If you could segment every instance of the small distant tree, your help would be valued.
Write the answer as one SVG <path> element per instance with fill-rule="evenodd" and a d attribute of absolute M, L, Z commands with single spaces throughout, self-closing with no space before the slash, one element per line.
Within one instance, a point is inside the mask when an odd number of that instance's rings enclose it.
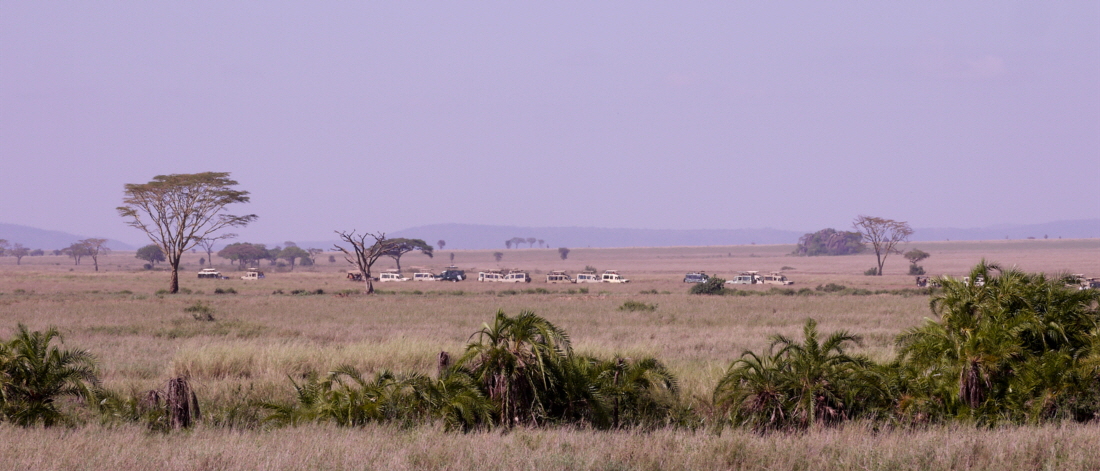
<path fill-rule="evenodd" d="M 149 262 L 151 266 L 155 266 L 157 262 L 164 262 L 166 259 L 164 253 L 157 244 L 149 244 L 138 249 L 136 253 L 135 258 Z"/>
<path fill-rule="evenodd" d="M 329 263 L 336 263 L 336 258 L 334 255 L 330 255 L 328 258 Z"/>
<path fill-rule="evenodd" d="M 309 253 L 295 245 L 290 245 L 280 251 L 278 257 L 286 261 L 290 265 L 290 269 L 293 270 L 298 259 L 309 260 Z"/>
<path fill-rule="evenodd" d="M 443 250 L 446 244 L 446 241 L 441 239 L 437 241 L 437 245 L 440 250 Z"/>
<path fill-rule="evenodd" d="M 562 247 L 558 249 L 559 255 L 562 260 L 566 260 L 570 251 L 570 249 L 563 247 Z"/>
<path fill-rule="evenodd" d="M 510 239 L 505 242 L 506 246 L 506 248 L 511 249 L 513 243 L 511 239 Z"/>
<path fill-rule="evenodd" d="M 542 247 L 548 247 L 545 243 L 545 241 L 541 239 L 539 239 L 538 242 L 541 248 Z"/>
<path fill-rule="evenodd" d="M 91 255 L 91 249 L 82 241 L 72 243 L 69 247 L 63 249 L 63 252 L 71 258 L 74 259 L 75 265 L 79 265 L 83 257 Z"/>
<path fill-rule="evenodd" d="M 452 251 L 450 254 L 450 262 L 453 264 L 455 257 L 455 255 Z"/>
<path fill-rule="evenodd" d="M 17 265 L 21 265 L 21 258 L 28 255 L 31 252 L 28 248 L 19 243 L 15 243 L 7 251 L 6 255 L 15 257 L 17 261 Z"/>
<path fill-rule="evenodd" d="M 3 256 L 8 248 L 9 248 L 9 243 L 10 242 L 5 239 L 0 239 L 0 256 Z"/>
<path fill-rule="evenodd" d="M 533 248 L 533 246 L 538 239 L 534 237 L 528 237 L 526 240 L 529 246 L 529 248 Z"/>
<path fill-rule="evenodd" d="M 500 262 L 502 259 L 504 255 L 504 253 L 500 252 L 495 252 L 494 251 L 493 256 L 496 261 L 496 262 Z"/>
<path fill-rule="evenodd" d="M 310 266 L 316 264 L 316 257 L 323 254 L 323 249 L 315 248 L 310 248 L 307 251 L 309 256 L 308 257 L 310 262 Z"/>
<path fill-rule="evenodd" d="M 913 230 L 906 222 L 876 217 L 860 215 L 853 222 L 853 226 L 862 236 L 863 241 L 870 243 L 876 255 L 877 261 L 877 276 L 881 276 L 883 272 L 883 267 L 885 260 L 890 253 L 901 253 L 895 247 L 899 242 L 907 241 Z"/>
<path fill-rule="evenodd" d="M 924 275 L 925 273 L 923 267 L 916 265 L 921 261 L 930 257 L 930 254 L 918 249 L 914 249 L 902 254 L 910 262 L 909 275 Z"/>
<path fill-rule="evenodd" d="M 271 266 L 276 265 L 283 249 L 279 246 L 275 246 L 274 248 L 270 249 L 266 249 L 261 259 L 268 261 Z M 264 244 L 253 244 L 259 246 L 264 247 Z"/>
<path fill-rule="evenodd" d="M 412 251 L 419 250 L 430 258 L 433 258 L 433 248 L 423 240 L 419 239 L 396 238 L 387 240 L 388 247 L 386 255 L 394 259 L 396 263 L 399 273 L 401 269 L 400 258 L 407 253 Z"/>
<path fill-rule="evenodd" d="M 102 254 L 103 255 L 109 254 L 110 250 L 106 245 L 108 239 L 96 238 L 91 238 L 79 241 L 79 242 L 85 246 L 87 255 L 91 257 L 96 271 L 98 272 L 98 256 Z"/>
<path fill-rule="evenodd" d="M 35 249 L 30 251 L 29 255 L 33 257 L 34 256 L 44 256 L 46 252 L 42 249 Z"/>
<path fill-rule="evenodd" d="M 206 259 L 212 268 L 213 264 L 213 247 L 218 240 L 225 240 L 237 237 L 237 234 L 231 233 L 227 233 L 216 236 L 209 236 L 205 237 L 198 242 L 198 245 L 203 248 L 207 255 Z"/>
<path fill-rule="evenodd" d="M 339 245 L 334 246 L 334 250 L 342 252 L 345 256 L 345 260 L 357 268 L 362 276 L 366 286 L 366 294 L 370 295 L 374 293 L 372 271 L 373 264 L 390 250 L 390 242 L 386 239 L 385 234 L 380 232 L 375 234 L 368 233 L 358 234 L 354 230 L 350 232 L 335 231 L 343 241 L 350 245 L 350 249 Z M 373 243 L 368 244 L 368 237 L 373 238 Z"/>

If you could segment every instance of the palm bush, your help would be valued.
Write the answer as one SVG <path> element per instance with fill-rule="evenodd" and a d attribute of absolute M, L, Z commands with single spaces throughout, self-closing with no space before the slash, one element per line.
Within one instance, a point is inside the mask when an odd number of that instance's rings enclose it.
<path fill-rule="evenodd" d="M 58 331 L 53 327 L 45 331 L 29 331 L 26 326 L 20 324 L 14 337 L 0 351 L 0 416 L 20 426 L 30 426 L 40 423 L 46 427 L 71 422 L 71 417 L 60 409 L 60 399 L 66 396 L 84 400 L 93 399 L 92 387 L 98 384 L 94 359 L 90 354 L 82 350 L 61 349 L 52 344 L 55 339 L 62 340 Z"/>
<path fill-rule="evenodd" d="M 898 337 L 899 360 L 907 366 L 942 383 L 927 390 L 945 409 L 943 413 L 988 423 L 1004 420 L 1034 422 L 1058 418 L 1090 421 L 1100 414 L 1099 370 L 1100 351 L 1097 347 L 1098 292 L 1068 288 L 1062 279 L 1048 279 L 1044 274 L 1029 274 L 982 261 L 970 273 L 969 280 L 985 280 L 980 284 L 945 277 L 938 280 L 944 289 L 931 299 L 931 308 L 939 318 L 908 330 Z"/>
<path fill-rule="evenodd" d="M 804 339 L 799 342 L 781 335 L 772 336 L 769 351 L 762 355 L 747 350 L 738 361 L 733 362 L 715 389 L 713 399 L 716 406 L 729 412 L 729 418 L 734 424 L 748 426 L 757 431 L 804 429 L 814 425 L 832 425 L 853 418 L 883 403 L 886 391 L 874 365 L 864 357 L 848 355 L 845 351 L 848 344 L 859 344 L 860 338 L 843 331 L 832 333 L 823 341 L 819 340 L 816 321 L 809 319 L 803 327 Z"/>
<path fill-rule="evenodd" d="M 565 332 L 545 319 L 525 310 L 515 317 L 509 317 L 501 310 L 496 314 L 493 325 L 485 324 L 482 329 L 471 336 L 472 342 L 467 345 L 465 354 L 458 360 L 458 366 L 466 369 L 479 384 L 490 400 L 497 404 L 498 423 L 506 426 L 525 424 L 536 425 L 548 419 L 547 410 L 553 398 L 552 393 L 559 385 L 560 371 L 565 359 L 572 354 L 569 338 Z"/>

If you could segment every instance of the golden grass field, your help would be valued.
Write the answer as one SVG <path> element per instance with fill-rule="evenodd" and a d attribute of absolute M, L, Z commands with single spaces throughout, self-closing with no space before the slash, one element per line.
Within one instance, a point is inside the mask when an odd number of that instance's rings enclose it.
<path fill-rule="evenodd" d="M 499 265 L 488 251 L 438 251 L 433 259 L 413 252 L 401 260 L 407 274 L 414 266 L 439 270 L 451 260 L 475 279 L 478 270 L 515 267 L 529 271 L 535 282 L 518 286 L 474 281 L 375 283 L 384 294 L 335 296 L 338 291 L 364 287 L 344 279 L 347 262 L 329 263 L 327 253 L 318 257 L 318 264 L 288 272 L 266 267 L 267 279 L 245 282 L 225 259 L 214 262 L 231 280 L 196 279 L 200 253 L 189 254 L 181 271 L 181 287 L 191 294 L 156 295 L 168 285 L 168 272 L 143 270 L 131 251 L 101 256 L 98 274 L 87 257 L 77 266 L 63 255 L 0 259 L 0 336 L 9 337 L 19 322 L 35 329 L 58 326 L 69 348 L 84 348 L 98 357 L 103 385 L 120 390 L 149 390 L 176 375 L 190 375 L 202 402 L 212 404 L 253 399 L 289 399 L 292 393 L 288 378 L 348 363 L 368 372 L 383 368 L 431 373 L 439 351 L 460 352 L 470 336 L 500 308 L 511 314 L 530 309 L 568 331 L 579 353 L 656 356 L 679 377 L 684 395 L 705 417 L 711 391 L 726 367 L 746 349 L 766 349 L 770 334 L 799 336 L 806 317 L 816 318 L 823 332 L 845 329 L 864 338 L 862 352 L 880 361 L 892 357 L 894 336 L 930 316 L 927 295 L 692 296 L 682 279 L 685 272 L 701 270 L 727 279 L 741 270 L 784 271 L 798 289 L 828 283 L 873 290 L 915 288 L 906 259 L 892 254 L 881 278 L 862 275 L 875 261 L 874 256 L 790 257 L 791 245 L 595 249 L 575 248 L 563 262 L 555 249 L 508 249 Z M 746 431 L 662 430 L 651 432 L 605 432 L 559 429 L 454 434 L 433 427 L 344 429 L 311 426 L 268 431 L 236 431 L 204 425 L 191 432 L 157 435 L 136 426 L 107 428 L 93 424 L 75 429 L 27 430 L 0 425 L 0 467 L 11 469 L 616 469 L 858 468 L 875 469 L 1100 469 L 1099 433 L 1094 424 L 981 430 L 957 426 L 917 430 L 873 431 L 860 424 L 796 435 L 756 436 Z M 962 276 L 982 258 L 1031 272 L 1100 274 L 1100 239 L 912 243 L 901 249 L 919 248 L 933 255 L 921 263 L 930 275 Z M 633 281 L 629 284 L 549 285 L 541 274 L 560 268 L 575 273 L 586 266 L 618 270 Z M 199 301 L 213 307 L 215 322 L 198 322 L 183 310 Z M 652 312 L 618 310 L 628 299 L 658 305 Z M 291 290 L 325 290 L 324 295 L 290 295 Z M 216 288 L 233 288 L 238 294 L 213 294 Z M 388 258 L 376 265 L 376 271 L 394 266 Z M 738 285 L 739 290 L 768 290 Z"/>

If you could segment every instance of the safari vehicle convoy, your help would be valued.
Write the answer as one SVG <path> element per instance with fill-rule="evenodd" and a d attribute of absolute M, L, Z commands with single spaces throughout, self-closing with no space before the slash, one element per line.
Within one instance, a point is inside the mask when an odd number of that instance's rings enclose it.
<path fill-rule="evenodd" d="M 464 281 L 466 278 L 465 272 L 461 270 L 454 266 L 446 267 L 442 274 L 441 274 L 436 278 L 440 281 L 448 281 L 455 282 Z"/>
<path fill-rule="evenodd" d="M 575 283 L 600 283 L 600 277 L 594 272 L 590 272 L 586 271 L 578 274 L 575 279 Z"/>
<path fill-rule="evenodd" d="M 686 274 L 682 282 L 689 283 L 704 283 L 708 281 L 710 277 L 703 272 L 694 272 Z"/>
<path fill-rule="evenodd" d="M 623 277 L 615 270 L 606 270 L 601 277 L 601 282 L 608 283 L 627 283 L 631 281 Z"/>
<path fill-rule="evenodd" d="M 502 282 L 504 279 L 504 274 L 499 270 L 491 270 L 486 272 L 479 272 L 478 277 L 478 281 L 491 282 Z"/>
<path fill-rule="evenodd" d="M 438 277 L 433 273 L 429 271 L 419 271 L 413 274 L 413 281 L 438 281 Z"/>
<path fill-rule="evenodd" d="M 409 278 L 402 276 L 396 269 L 392 269 L 384 272 L 379 275 L 378 281 L 383 282 L 389 282 L 394 281 L 398 282 L 409 281 Z M 358 281 L 362 281 L 362 277 L 360 276 Z"/>
<path fill-rule="evenodd" d="M 228 279 L 228 277 L 223 276 L 219 271 L 213 268 L 202 268 L 198 273 L 198 279 Z"/>
<path fill-rule="evenodd" d="M 514 283 L 519 283 L 523 282 L 530 283 L 532 280 L 528 273 L 524 272 L 517 271 L 513 271 L 504 276 L 504 278 L 500 281 Z"/>
<path fill-rule="evenodd" d="M 546 282 L 551 284 L 566 283 L 576 283 L 565 271 L 561 270 L 555 270 L 546 275 Z"/>
<path fill-rule="evenodd" d="M 726 282 L 728 284 L 759 284 L 764 281 L 757 271 L 744 271 Z"/>
<path fill-rule="evenodd" d="M 794 285 L 794 282 L 790 280 L 785 276 L 777 272 L 773 272 L 770 274 L 762 276 L 762 284 Z"/>

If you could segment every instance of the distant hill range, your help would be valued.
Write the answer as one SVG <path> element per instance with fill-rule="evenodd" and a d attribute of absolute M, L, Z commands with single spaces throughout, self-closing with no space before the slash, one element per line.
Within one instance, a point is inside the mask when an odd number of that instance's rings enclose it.
<path fill-rule="evenodd" d="M 415 227 L 386 233 L 388 238 L 401 237 L 423 239 L 434 247 L 440 239 L 446 241 L 446 249 L 468 250 L 481 249 L 505 249 L 505 241 L 518 237 L 542 240 L 543 244 L 536 242 L 533 246 L 581 248 L 739 245 L 758 244 L 795 244 L 802 235 L 825 228 L 800 231 L 768 229 L 707 230 L 703 229 L 668 230 L 595 228 L 591 227 L 534 227 L 458 224 L 438 224 Z M 1100 238 L 1100 218 L 1025 225 L 998 225 L 981 228 L 964 229 L 950 228 L 916 228 L 911 241 L 1026 239 L 1030 237 L 1058 239 Z M 0 223 L 0 238 L 29 247 L 49 250 L 63 248 L 78 240 L 89 237 L 57 231 L 43 230 L 25 226 Z M 336 240 L 320 241 L 298 241 L 299 247 L 331 249 Z M 113 250 L 137 250 L 134 246 L 112 240 L 108 244 Z M 833 227 L 838 230 L 850 230 L 850 227 Z M 518 248 L 527 248 L 531 246 L 525 242 Z M 283 243 L 267 243 L 270 248 Z M 286 240 L 275 236 L 271 240 Z"/>
<path fill-rule="evenodd" d="M 31 249 L 42 249 L 47 251 L 69 247 L 72 243 L 95 236 L 78 235 L 60 231 L 46 230 L 19 225 L 0 223 L 0 239 L 6 239 L 10 244 L 19 243 Z M 121 242 L 108 239 L 107 245 L 110 249 L 127 251 L 136 250 L 134 246 Z"/>

